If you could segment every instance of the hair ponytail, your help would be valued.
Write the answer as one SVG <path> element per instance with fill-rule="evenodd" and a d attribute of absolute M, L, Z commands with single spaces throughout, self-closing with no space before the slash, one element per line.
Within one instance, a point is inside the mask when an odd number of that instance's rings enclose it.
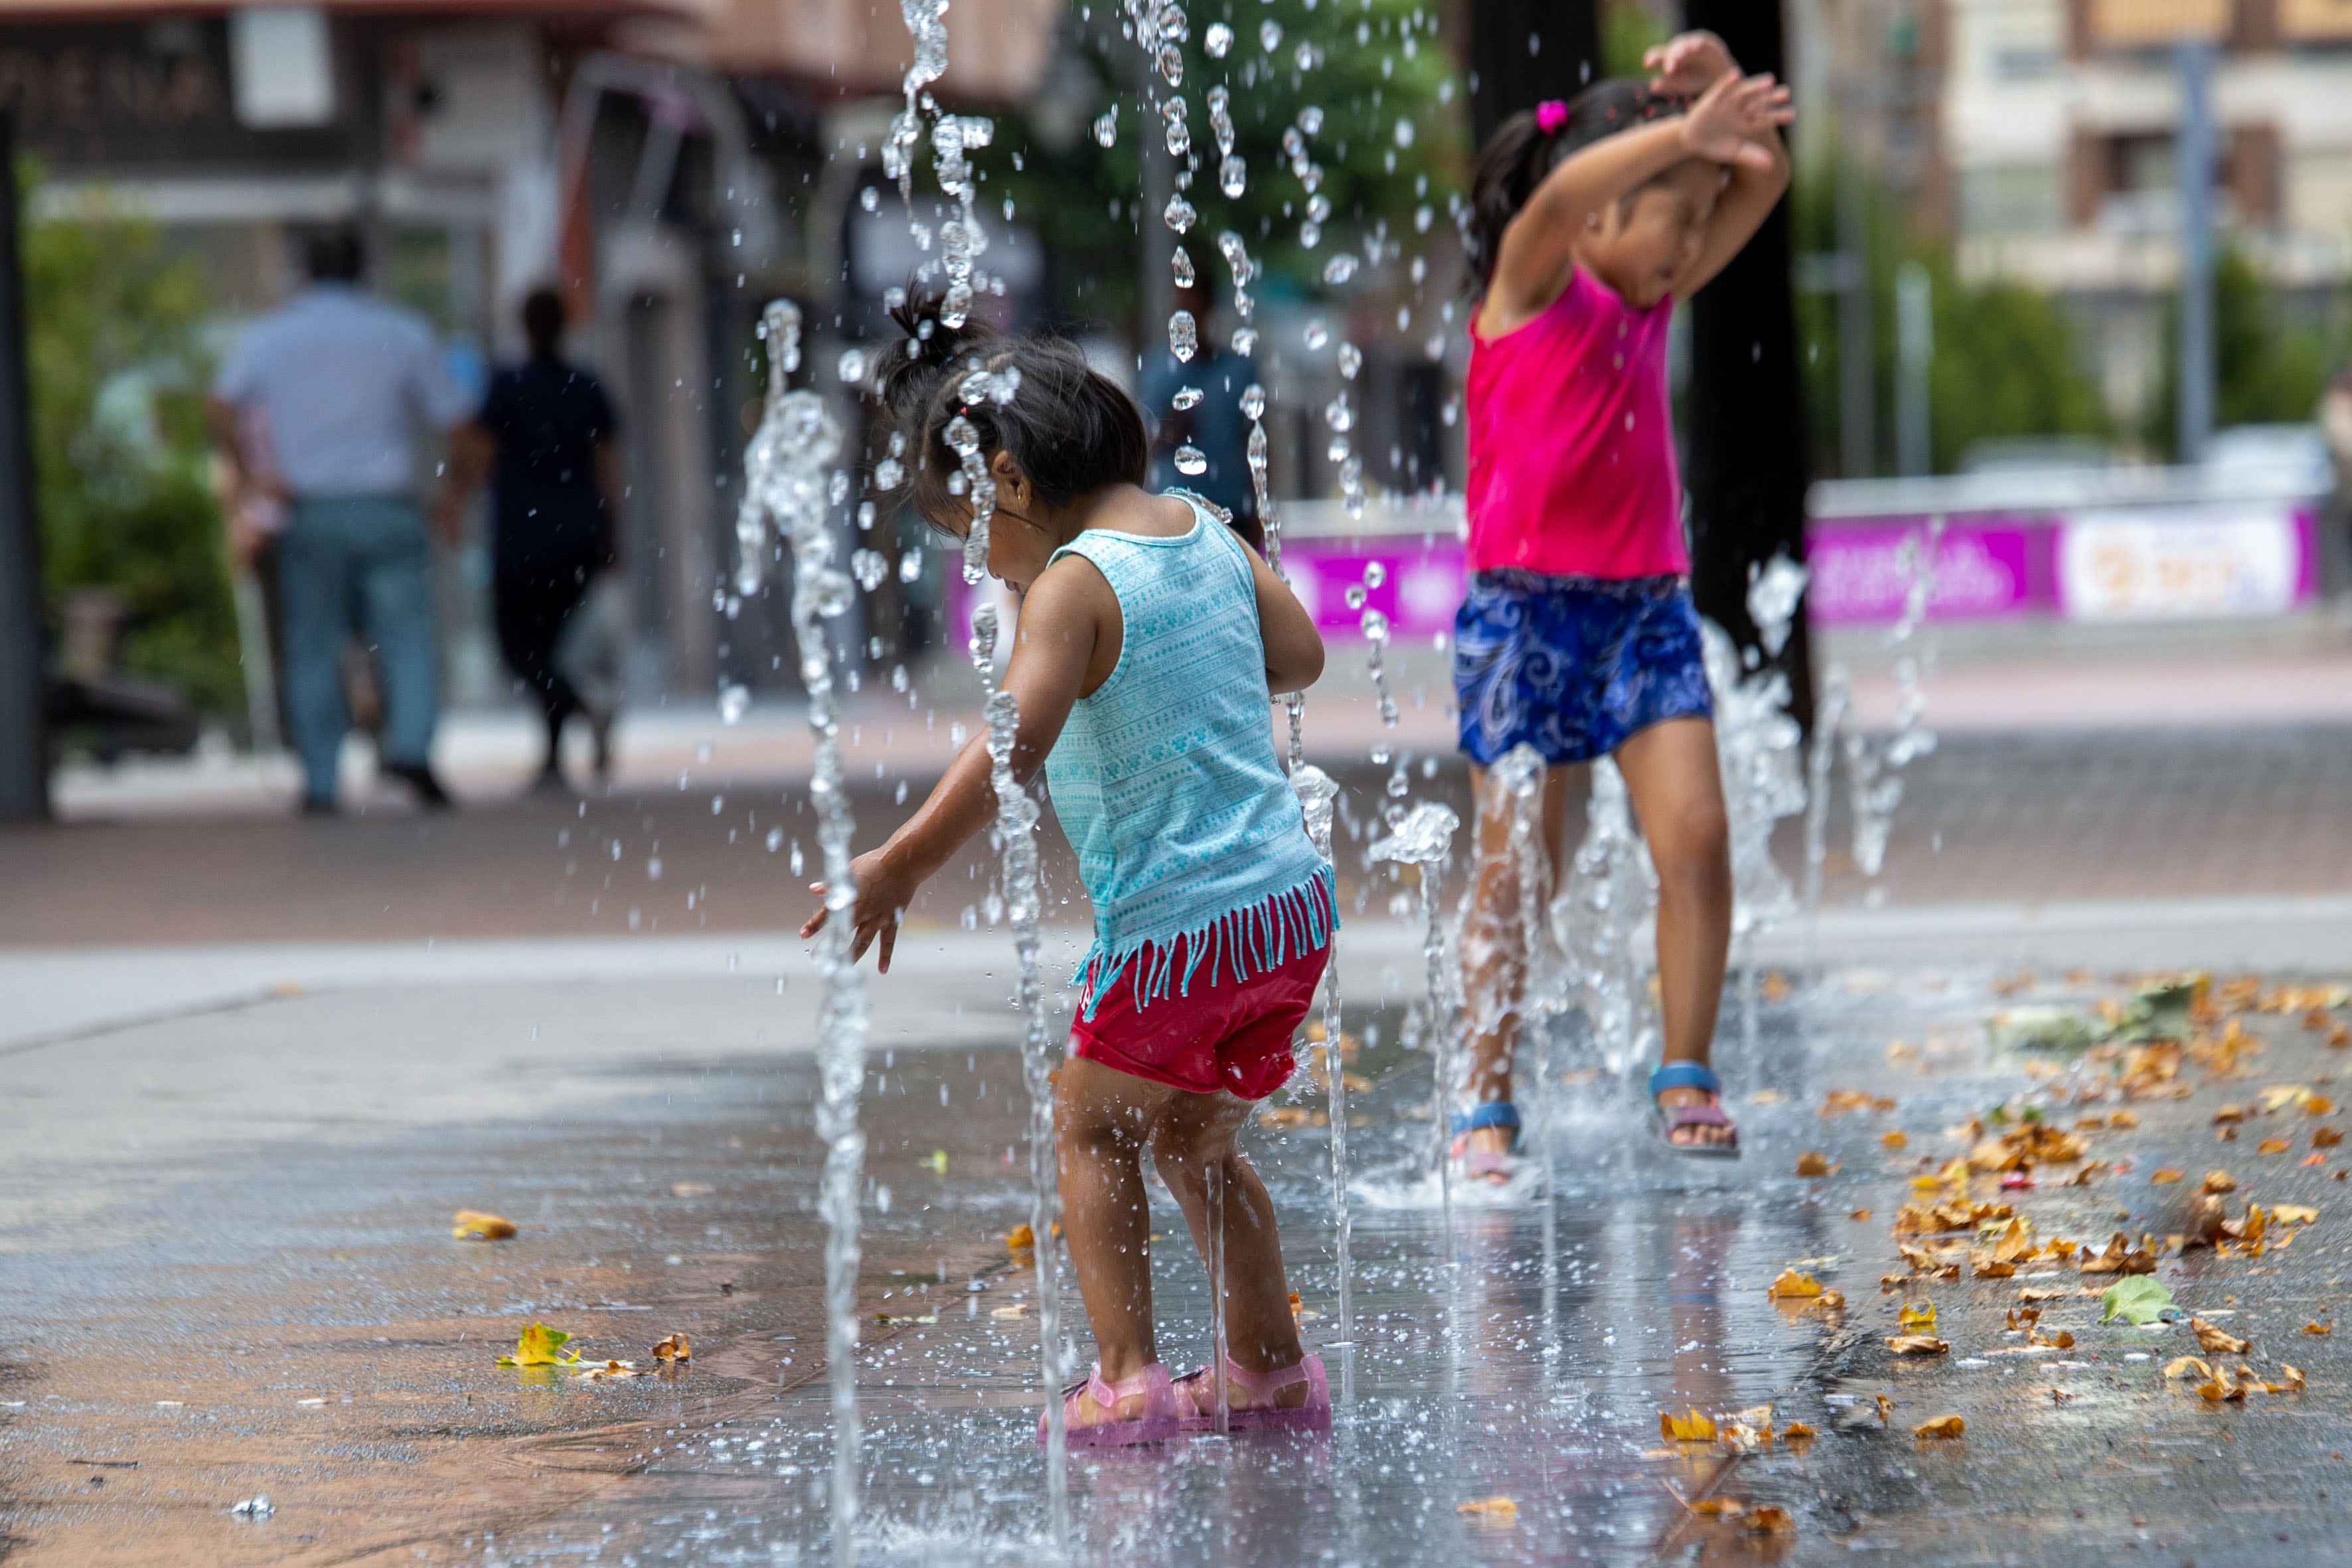
<path fill-rule="evenodd" d="M 946 428 L 959 415 L 971 420 L 984 461 L 1003 451 L 1022 469 L 1045 506 L 1058 508 L 1113 484 L 1147 482 L 1150 451 L 1141 415 L 1127 393 L 1090 366 L 1076 345 L 1056 337 L 1005 338 L 977 320 L 952 329 L 940 322 L 940 292 L 909 288 L 906 300 L 890 312 L 906 335 L 885 350 L 873 372 L 876 394 L 895 429 L 906 437 L 912 502 L 924 516 L 934 519 L 950 512 L 961 489 L 950 487 L 962 462 L 946 440 Z M 967 384 L 975 372 L 988 372 L 992 392 L 966 402 Z"/>
<path fill-rule="evenodd" d="M 1594 83 L 1566 102 L 1549 101 L 1506 119 L 1480 152 L 1474 169 L 1470 204 L 1464 228 L 1465 252 L 1478 289 L 1491 282 L 1504 231 L 1546 177 L 1567 156 L 1610 135 L 1685 110 L 1686 100 L 1653 92 L 1640 78 L 1609 78 Z"/>

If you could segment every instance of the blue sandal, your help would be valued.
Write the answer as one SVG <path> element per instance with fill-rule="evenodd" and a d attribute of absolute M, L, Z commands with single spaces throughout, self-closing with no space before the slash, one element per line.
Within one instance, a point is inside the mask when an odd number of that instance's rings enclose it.
<path fill-rule="evenodd" d="M 1467 1173 L 1507 1181 L 1517 1173 L 1521 1142 L 1522 1120 L 1514 1103 L 1507 1100 L 1484 1101 L 1466 1112 L 1455 1112 L 1449 1124 L 1452 1134 L 1451 1157 L 1462 1162 Z M 1501 1152 L 1469 1148 L 1469 1134 L 1488 1128 L 1507 1129 L 1511 1135 L 1508 1151 Z"/>
<path fill-rule="evenodd" d="M 1693 1062 L 1664 1063 L 1651 1072 L 1648 1080 L 1652 1122 L 1660 1142 L 1674 1153 L 1704 1158 L 1738 1158 L 1740 1152 L 1736 1123 L 1720 1107 L 1720 1081 L 1709 1067 Z M 1660 1092 L 1672 1089 L 1694 1089 L 1717 1097 L 1717 1104 L 1665 1107 L 1657 1102 Z M 1729 1142 L 1718 1144 L 1675 1142 L 1673 1134 L 1681 1130 L 1699 1126 L 1721 1127 L 1732 1134 Z"/>

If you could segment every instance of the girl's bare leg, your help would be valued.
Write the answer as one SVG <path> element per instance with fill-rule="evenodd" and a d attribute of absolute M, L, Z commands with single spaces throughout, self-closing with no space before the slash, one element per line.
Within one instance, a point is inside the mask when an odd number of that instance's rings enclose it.
<path fill-rule="evenodd" d="M 1068 1250 L 1094 1334 L 1104 1378 L 1114 1384 L 1133 1377 L 1158 1360 L 1154 1335 L 1149 1251 L 1150 1233 L 1148 1194 L 1139 1164 L 1142 1150 L 1167 1100 L 1196 1098 L 1075 1056 L 1060 1068 L 1055 1106 L 1060 1190 Z M 1118 1419 L 1134 1419 L 1141 1414 L 1141 1396 L 1123 1402 Z"/>
<path fill-rule="evenodd" d="M 1208 1257 L 1208 1171 L 1213 1164 L 1222 1166 L 1228 1352 L 1246 1372 L 1271 1373 L 1297 1365 L 1305 1354 L 1291 1311 L 1271 1198 L 1254 1169 L 1234 1147 L 1235 1134 L 1255 1104 L 1223 1093 L 1205 1096 L 1172 1091 L 1150 1133 L 1156 1166 L 1176 1197 L 1202 1257 Z M 1280 1390 L 1276 1403 L 1283 1408 L 1303 1404 L 1308 1392 L 1301 1382 Z"/>
<path fill-rule="evenodd" d="M 1490 787 L 1487 771 L 1473 765 L 1471 775 L 1475 812 L 1475 857 L 1470 913 L 1463 940 L 1464 994 L 1468 1002 L 1472 1031 L 1469 1052 L 1468 1093 L 1473 1103 L 1511 1100 L 1514 1061 L 1526 974 L 1527 933 L 1521 931 L 1519 869 L 1510 845 L 1512 807 L 1498 787 Z M 1565 766 L 1546 771 L 1542 798 L 1542 835 L 1555 890 L 1559 885 L 1570 773 Z M 1500 1153 L 1508 1151 L 1512 1135 L 1507 1128 L 1480 1128 L 1470 1134 L 1472 1149 Z"/>
<path fill-rule="evenodd" d="M 1704 719 L 1677 719 L 1655 725 L 1629 739 L 1615 754 L 1658 876 L 1657 950 L 1663 1010 L 1664 1061 L 1707 1064 L 1727 964 L 1733 899 L 1727 819 L 1712 724 Z M 1681 1129 L 1675 1140 L 1683 1144 L 1719 1144 L 1732 1141 L 1729 1129 L 1702 1126 Z M 1713 1097 L 1696 1089 L 1669 1089 L 1658 1097 L 1664 1106 L 1707 1103 Z"/>

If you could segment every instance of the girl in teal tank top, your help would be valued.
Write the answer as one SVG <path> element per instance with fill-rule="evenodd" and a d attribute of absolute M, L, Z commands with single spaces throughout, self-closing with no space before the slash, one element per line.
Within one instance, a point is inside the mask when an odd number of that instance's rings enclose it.
<path fill-rule="evenodd" d="M 913 505 L 931 524 L 961 539 L 972 526 L 966 472 L 945 430 L 968 419 L 995 490 L 987 566 L 1023 603 L 1003 687 L 1019 704 L 1013 768 L 1025 784 L 1042 765 L 1095 910 L 1096 941 L 1078 975 L 1082 1005 L 1056 1088 L 1055 1125 L 1067 1243 L 1099 1351 L 1093 1374 L 1061 1396 L 1072 1444 L 1142 1443 L 1208 1425 L 1214 1404 L 1209 1368 L 1172 1379 L 1158 1360 L 1151 1313 L 1149 1198 L 1139 1163 L 1147 1143 L 1206 1257 L 1209 1183 L 1223 1180 L 1228 1312 L 1228 1407 L 1236 1428 L 1328 1426 L 1329 1395 L 1319 1357 L 1306 1354 L 1291 1313 L 1270 1198 L 1234 1139 L 1252 1107 L 1288 1078 L 1294 1037 L 1327 962 L 1335 921 L 1331 871 L 1307 838 L 1299 803 L 1275 760 L 1269 695 L 1303 689 L 1320 676 L 1325 654 L 1309 616 L 1265 562 L 1198 498 L 1145 490 L 1149 450 L 1139 411 L 1068 343 L 940 326 L 936 300 L 915 300 L 896 313 L 908 338 L 883 354 L 876 388 L 905 445 Z M 961 751 L 920 809 L 883 845 L 855 860 L 854 954 L 875 943 L 887 973 L 900 918 L 922 883 L 997 815 L 983 739 Z"/>

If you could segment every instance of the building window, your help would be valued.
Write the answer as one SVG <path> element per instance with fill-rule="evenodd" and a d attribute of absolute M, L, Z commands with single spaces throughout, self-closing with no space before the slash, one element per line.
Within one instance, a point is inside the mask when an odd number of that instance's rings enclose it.
<path fill-rule="evenodd" d="M 1961 227 L 1966 235 L 2053 233 L 2062 226 L 2061 192 L 2057 168 L 2048 164 L 2007 164 L 1965 168 L 1960 173 Z"/>

